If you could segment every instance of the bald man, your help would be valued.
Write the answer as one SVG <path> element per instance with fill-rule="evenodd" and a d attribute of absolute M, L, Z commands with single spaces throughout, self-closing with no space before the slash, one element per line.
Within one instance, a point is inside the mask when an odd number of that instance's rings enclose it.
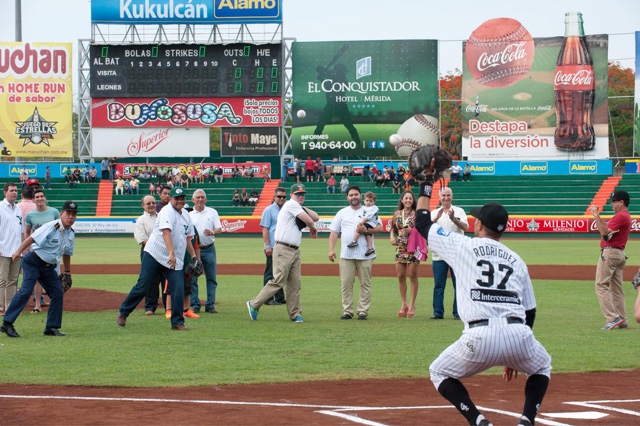
<path fill-rule="evenodd" d="M 141 246 L 140 254 L 141 262 L 144 253 L 144 249 L 147 242 L 152 233 L 155 222 L 157 218 L 156 205 L 155 197 L 148 195 L 142 198 L 142 205 L 144 212 L 136 221 L 134 232 L 134 237 L 137 243 Z M 158 276 L 158 283 L 150 288 L 145 298 L 145 315 L 153 315 L 158 307 L 158 299 L 161 293 L 162 281 Z M 165 303 L 165 299 L 163 295 L 163 303 Z"/>

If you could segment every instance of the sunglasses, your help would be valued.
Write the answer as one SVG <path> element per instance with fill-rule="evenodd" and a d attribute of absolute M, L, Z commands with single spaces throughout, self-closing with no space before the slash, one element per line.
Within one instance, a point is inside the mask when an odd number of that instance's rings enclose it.
<path fill-rule="evenodd" d="M 299 197 L 303 197 L 307 194 L 305 193 L 297 193 L 293 195 L 295 195 L 295 196 Z"/>
<path fill-rule="evenodd" d="M 284 199 L 287 197 L 283 195 L 279 195 L 277 196 L 276 197 L 276 198 L 280 199 Z"/>

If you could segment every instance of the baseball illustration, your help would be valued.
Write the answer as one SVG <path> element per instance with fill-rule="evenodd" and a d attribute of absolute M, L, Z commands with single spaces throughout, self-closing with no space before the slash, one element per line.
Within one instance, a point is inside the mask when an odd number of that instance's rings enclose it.
<path fill-rule="evenodd" d="M 519 21 L 509 18 L 497 18 L 486 21 L 473 31 L 465 46 L 465 58 L 467 66 L 477 82 L 487 87 L 498 88 L 506 87 L 514 84 L 524 77 L 529 71 L 534 59 L 535 49 L 534 40 L 528 31 Z"/>
<path fill-rule="evenodd" d="M 302 119 L 303 118 L 306 116 L 306 112 L 303 110 L 298 110 L 296 116 L 297 114 L 297 117 Z"/>
<path fill-rule="evenodd" d="M 390 136 L 389 141 L 395 148 L 396 152 L 400 157 L 407 158 L 413 150 L 418 148 L 423 145 L 439 145 L 439 123 L 437 118 L 428 115 L 416 114 L 404 122 L 399 128 L 397 133 Z"/>

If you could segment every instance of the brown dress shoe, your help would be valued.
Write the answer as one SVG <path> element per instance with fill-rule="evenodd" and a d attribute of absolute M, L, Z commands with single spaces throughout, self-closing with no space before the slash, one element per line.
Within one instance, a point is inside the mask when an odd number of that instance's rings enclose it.
<path fill-rule="evenodd" d="M 189 330 L 186 326 L 182 324 L 177 324 L 179 325 L 172 325 L 172 330 L 184 331 L 188 331 Z"/>
<path fill-rule="evenodd" d="M 117 324 L 122 327 L 124 327 L 126 324 L 126 317 L 125 317 L 120 314 L 118 314 L 116 320 Z"/>

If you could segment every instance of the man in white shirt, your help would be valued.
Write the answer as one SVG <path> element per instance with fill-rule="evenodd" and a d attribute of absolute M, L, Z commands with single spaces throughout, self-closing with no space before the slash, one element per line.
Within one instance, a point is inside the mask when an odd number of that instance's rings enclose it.
<path fill-rule="evenodd" d="M 441 206 L 431 212 L 431 218 L 433 222 L 439 224 L 443 229 L 463 235 L 469 228 L 467 216 L 463 209 L 452 205 L 453 194 L 451 188 L 445 187 L 439 191 L 439 199 Z M 450 272 L 454 291 L 454 295 L 453 308 L 452 312 L 454 319 L 459 319 L 457 308 L 456 295 L 456 278 L 453 270 L 432 248 L 432 269 L 434 277 L 433 312 L 431 319 L 444 319 L 444 294 L 448 272 Z"/>
<path fill-rule="evenodd" d="M 342 193 L 346 194 L 349 187 L 349 181 L 346 176 L 343 176 L 340 182 L 341 192 Z"/>
<path fill-rule="evenodd" d="M 459 166 L 457 162 L 453 162 L 453 164 L 450 169 L 451 173 L 450 178 L 451 181 L 459 181 L 463 170 L 462 167 Z"/>
<path fill-rule="evenodd" d="M 145 245 L 151 236 L 157 217 L 155 197 L 148 195 L 143 197 L 142 202 L 142 206 L 144 211 L 142 215 L 137 218 L 134 230 L 134 238 L 140 246 L 140 257 L 141 263 L 143 258 Z M 158 275 L 156 284 L 151 286 L 145 297 L 145 315 L 153 315 L 158 307 L 158 299 L 161 293 L 162 284 L 163 280 Z M 166 309 L 166 298 L 163 294 L 163 301 Z"/>
<path fill-rule="evenodd" d="M 0 242 L 0 313 L 3 313 L 9 305 L 15 294 L 17 289 L 17 281 L 20 269 L 21 259 L 12 260 L 12 255 L 22 243 L 25 230 L 23 216 L 21 209 L 15 202 L 18 195 L 18 186 L 14 183 L 5 183 L 3 191 L 4 193 L 4 198 L 0 205 Z"/>
<path fill-rule="evenodd" d="M 260 307 L 273 297 L 277 291 L 286 285 L 286 301 L 288 313 L 291 321 L 300 323 L 304 322 L 300 300 L 301 276 L 301 260 L 299 248 L 302 236 L 302 229 L 308 226 L 311 238 L 317 238 L 317 229 L 314 224 L 320 218 L 313 210 L 302 207 L 306 194 L 305 186 L 299 182 L 291 186 L 291 198 L 283 205 L 278 216 L 275 233 L 276 243 L 273 250 L 273 272 L 274 278 L 267 283 L 253 300 L 246 303 L 251 320 L 256 321 Z"/>
<path fill-rule="evenodd" d="M 207 299 L 205 305 L 205 312 L 210 313 L 217 313 L 215 306 L 217 285 L 217 262 L 215 244 L 215 236 L 222 232 L 221 222 L 218 214 L 216 210 L 205 205 L 207 200 L 205 191 L 200 188 L 193 192 L 192 201 L 194 204 L 194 208 L 189 214 L 194 225 L 198 232 L 199 238 L 200 258 L 203 264 L 206 280 Z M 198 277 L 194 277 L 191 284 L 192 290 L 190 297 L 191 307 L 194 313 L 199 313 L 201 307 L 201 303 L 198 294 L 198 287 L 197 283 Z"/>
<path fill-rule="evenodd" d="M 367 229 L 361 222 L 364 216 L 365 208 L 362 204 L 362 198 L 360 188 L 352 185 L 347 192 L 347 199 L 349 206 L 342 209 L 337 213 L 330 225 L 329 251 L 328 256 L 330 261 L 334 263 L 336 256 L 334 249 L 339 235 L 341 234 L 340 269 L 340 274 L 342 293 L 343 314 L 339 319 L 346 320 L 352 319 L 355 314 L 354 310 L 353 289 L 356 273 L 360 283 L 360 293 L 357 311 L 358 319 L 363 320 L 367 319 L 371 301 L 371 273 L 373 261 L 376 257 L 374 252 L 367 256 L 367 243 L 365 238 L 357 238 L 355 247 L 349 248 L 348 246 L 353 240 L 356 231 L 362 234 L 376 234 L 382 232 L 382 222 L 377 217 L 375 229 Z"/>
<path fill-rule="evenodd" d="M 273 278 L 273 251 L 275 244 L 275 230 L 279 213 L 286 200 L 286 189 L 281 187 L 277 187 L 274 192 L 274 202 L 263 211 L 261 218 L 260 225 L 262 229 L 262 235 L 264 246 L 264 250 L 266 258 L 266 264 L 263 276 L 263 287 Z M 274 294 L 275 295 L 264 304 L 268 305 L 280 305 L 286 303 L 285 295 L 282 288 Z"/>
<path fill-rule="evenodd" d="M 126 324 L 127 318 L 145 296 L 161 272 L 168 282 L 172 301 L 171 318 L 172 330 L 185 331 L 189 329 L 184 325 L 183 309 L 184 305 L 184 264 L 185 250 L 193 257 L 197 256 L 190 241 L 194 234 L 192 221 L 184 206 L 186 202 L 186 193 L 183 188 L 177 187 L 171 190 L 170 194 L 171 200 L 170 204 L 159 213 L 150 237 L 145 245 L 140 274 L 137 282 L 121 305 L 115 322 L 123 328 Z"/>

